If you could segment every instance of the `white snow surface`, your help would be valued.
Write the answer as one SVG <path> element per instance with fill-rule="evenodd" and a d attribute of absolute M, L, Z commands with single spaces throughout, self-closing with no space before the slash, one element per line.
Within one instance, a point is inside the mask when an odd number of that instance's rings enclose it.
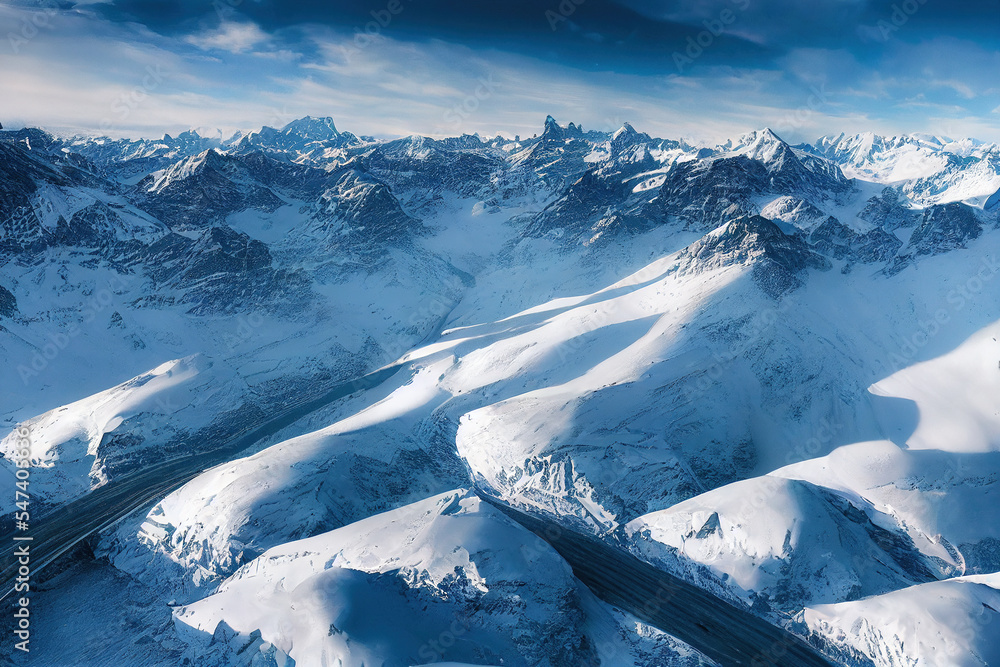
<path fill-rule="evenodd" d="M 805 623 L 812 632 L 836 644 L 854 649 L 879 667 L 986 667 L 1000 663 L 1000 644 L 996 640 L 1000 626 L 1000 575 L 992 574 L 957 578 L 915 586 L 858 601 L 808 607 L 803 614 Z"/>
<path fill-rule="evenodd" d="M 584 638 L 595 622 L 588 614 L 596 615 L 602 623 L 616 622 L 600 604 L 584 603 L 568 566 L 548 545 L 466 490 L 454 490 L 322 535 L 276 547 L 238 570 L 210 597 L 174 610 L 179 635 L 191 645 L 200 664 L 250 664 L 255 654 L 264 653 L 280 664 L 347 664 L 414 665 L 445 659 L 471 664 L 536 665 L 586 664 L 595 659 L 595 642 Z M 703 664 L 680 662 L 681 654 L 664 644 L 658 657 L 662 664 Z M 635 638 L 630 649 L 649 648 L 650 639 Z M 688 649 L 682 656 L 695 657 Z"/>

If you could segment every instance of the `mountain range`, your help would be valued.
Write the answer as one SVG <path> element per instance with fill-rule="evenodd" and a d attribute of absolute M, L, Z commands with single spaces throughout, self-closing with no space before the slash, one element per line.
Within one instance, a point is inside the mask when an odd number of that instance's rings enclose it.
<path fill-rule="evenodd" d="M 835 135 L 793 146 L 767 128 L 712 146 L 651 137 L 627 124 L 610 133 L 547 119 L 535 137 L 371 138 L 338 130 L 331 118 L 309 118 L 220 140 L 190 131 L 156 140 L 55 136 L 40 129 L 0 130 L 0 420 L 0 487 L 14 489 L 19 432 L 30 432 L 32 513 L 38 520 L 100 489 L 188 456 L 207 456 L 280 416 L 288 422 L 100 531 L 53 568 L 36 598 L 43 609 L 31 664 L 216 665 L 716 665 L 711 657 L 588 590 L 561 555 L 491 504 L 500 503 L 600 540 L 803 639 L 836 665 L 885 667 L 1000 665 L 1000 299 L 1000 145 L 927 136 Z M 0 495 L 1 533 L 14 530 L 14 492 Z M 355 380 L 380 369 L 392 371 L 375 386 Z M 353 381 L 353 390 L 326 401 L 331 390 Z"/>

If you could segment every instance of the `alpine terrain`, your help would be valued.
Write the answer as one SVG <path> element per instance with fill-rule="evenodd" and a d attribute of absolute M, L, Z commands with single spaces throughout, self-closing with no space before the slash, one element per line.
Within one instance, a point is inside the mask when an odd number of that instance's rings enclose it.
<path fill-rule="evenodd" d="M 653 137 L 628 124 L 608 133 L 546 119 L 535 136 L 374 139 L 340 130 L 331 118 L 306 118 L 222 139 L 189 133 L 144 140 L 55 136 L 40 129 L 0 130 L 0 552 L 6 609 L 17 609 L 18 537 L 31 537 L 31 653 L 11 649 L 18 621 L 5 610 L 3 664 L 149 667 L 499 665 L 506 667 L 802 665 L 857 667 L 1000 666 L 1000 145 L 930 136 L 833 135 L 793 146 L 767 128 L 711 146 Z"/>

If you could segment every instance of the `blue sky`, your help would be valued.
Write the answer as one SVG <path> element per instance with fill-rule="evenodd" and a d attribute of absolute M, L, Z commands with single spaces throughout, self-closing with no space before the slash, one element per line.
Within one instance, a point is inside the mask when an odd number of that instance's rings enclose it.
<path fill-rule="evenodd" d="M 500 3 L 460 3 L 444 0 L 131 0 L 115 1 L 17 0 L 0 4 L 0 122 L 9 127 L 32 124 L 59 131 L 151 136 L 195 127 L 204 132 L 278 126 L 303 115 L 332 115 L 340 128 L 367 135 L 534 134 L 547 114 L 595 129 L 615 129 L 624 121 L 659 136 L 714 141 L 769 125 L 790 141 L 812 141 L 821 134 L 872 130 L 887 134 L 920 132 L 1000 142 L 1000 0 L 943 3 L 939 0 L 705 0 L 698 2 L 655 0 L 512 0 Z"/>

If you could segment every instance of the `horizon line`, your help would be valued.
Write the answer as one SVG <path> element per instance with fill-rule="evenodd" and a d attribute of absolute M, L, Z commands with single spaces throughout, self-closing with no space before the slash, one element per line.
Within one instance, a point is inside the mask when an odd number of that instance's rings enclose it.
<path fill-rule="evenodd" d="M 163 130 L 157 130 L 158 135 L 138 133 L 105 134 L 98 128 L 51 126 L 20 124 L 16 127 L 0 126 L 1 133 L 29 130 L 38 130 L 62 140 L 85 139 L 108 139 L 112 141 L 157 141 L 192 133 L 203 139 L 217 139 L 221 142 L 231 141 L 239 135 L 248 136 L 269 129 L 281 132 L 295 122 L 308 119 L 317 120 L 331 120 L 338 135 L 350 134 L 360 139 L 377 143 L 417 137 L 437 140 L 469 136 L 487 140 L 500 138 L 512 141 L 523 140 L 521 133 L 507 133 L 500 131 L 490 134 L 477 132 L 456 134 L 436 133 L 424 134 L 417 132 L 405 134 L 365 134 L 349 130 L 340 130 L 332 116 L 306 114 L 279 126 L 265 124 L 256 129 L 236 129 L 228 134 L 220 127 L 194 126 L 173 133 Z M 742 138 L 752 133 L 769 131 L 782 141 L 792 147 L 803 145 L 813 146 L 822 139 L 857 137 L 868 135 L 885 139 L 934 139 L 944 145 L 966 141 L 974 142 L 979 146 L 1000 146 L 1000 142 L 994 142 L 971 136 L 955 137 L 924 132 L 913 132 L 882 134 L 871 130 L 851 133 L 846 131 L 832 132 L 821 135 L 811 142 L 792 143 L 786 140 L 773 128 L 767 125 L 744 130 L 736 135 L 731 135 L 724 141 L 699 140 L 684 136 L 668 137 L 649 135 L 651 139 L 682 142 L 694 147 L 716 147 L 734 139 Z M 627 126 L 639 133 L 645 133 L 629 121 L 614 129 L 588 129 L 573 120 L 562 126 L 550 113 L 541 126 L 542 132 L 536 132 L 527 139 L 536 138 L 542 134 L 549 119 L 553 119 L 558 127 L 565 129 L 573 126 L 585 134 L 591 132 L 611 135 Z"/>

